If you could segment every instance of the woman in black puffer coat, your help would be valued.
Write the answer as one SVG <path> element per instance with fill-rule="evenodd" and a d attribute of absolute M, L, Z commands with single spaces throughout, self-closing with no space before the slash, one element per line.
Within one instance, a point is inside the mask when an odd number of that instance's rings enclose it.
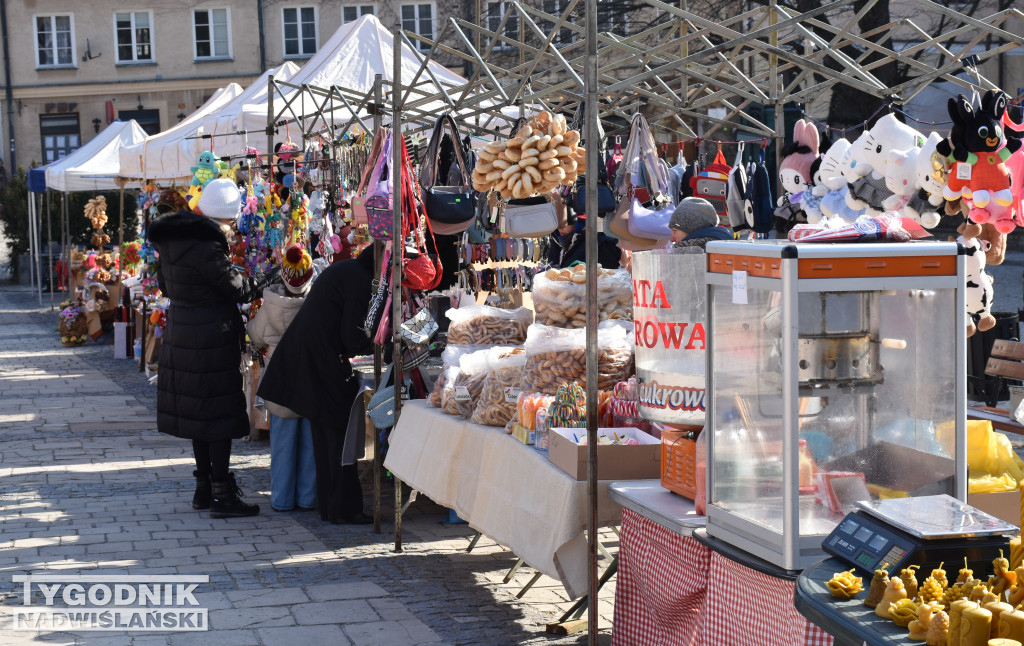
<path fill-rule="evenodd" d="M 211 517 L 251 516 L 259 512 L 258 506 L 244 503 L 229 467 L 231 440 L 250 434 L 240 366 L 245 329 L 237 305 L 259 299 L 263 289 L 277 278 L 276 272 L 251 279 L 232 265 L 228 257 L 228 223 L 238 216 L 239 191 L 229 179 L 210 181 L 195 211 L 182 210 L 160 217 L 149 226 L 148 236 L 159 255 L 159 287 L 171 301 L 159 356 L 157 418 L 158 431 L 191 440 L 195 454 L 197 487 L 192 503 L 194 509 L 211 509 Z"/>

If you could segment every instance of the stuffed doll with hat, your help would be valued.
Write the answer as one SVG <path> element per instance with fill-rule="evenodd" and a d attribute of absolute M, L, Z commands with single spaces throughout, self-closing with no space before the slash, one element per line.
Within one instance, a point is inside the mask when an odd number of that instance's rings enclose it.
<path fill-rule="evenodd" d="M 282 281 L 286 289 L 293 294 L 304 294 L 308 291 L 314 274 L 313 261 L 309 253 L 301 245 L 293 245 L 288 247 L 281 259 L 281 271 Z"/>
<path fill-rule="evenodd" d="M 778 198 L 778 208 L 774 214 L 788 225 L 807 219 L 802 203 L 806 192 L 813 187 L 813 166 L 819 155 L 819 134 L 812 121 L 801 119 L 795 123 L 793 138 L 782 150 L 782 161 L 779 172 L 780 180 L 786 194 Z"/>
<path fill-rule="evenodd" d="M 982 98 L 980 106 L 976 106 L 962 94 L 948 100 L 947 108 L 953 123 L 949 137 L 937 145 L 937 151 L 955 160 L 944 193 L 946 200 L 965 199 L 970 207 L 969 219 L 978 224 L 992 223 L 1001 233 L 1009 233 L 1019 224 L 1024 224 L 1024 214 L 1014 214 L 1010 172 L 1006 164 L 1011 155 L 1021 149 L 1021 142 L 1016 133 L 1004 131 L 1002 122 L 1008 100 L 1004 93 L 988 90 Z"/>

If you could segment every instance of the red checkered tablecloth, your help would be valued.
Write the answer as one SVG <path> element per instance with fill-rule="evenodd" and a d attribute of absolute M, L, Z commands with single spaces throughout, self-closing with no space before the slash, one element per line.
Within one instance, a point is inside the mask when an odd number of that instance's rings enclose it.
<path fill-rule="evenodd" d="M 615 646 L 832 646 L 832 637 L 801 616 L 793 606 L 794 582 L 776 578 L 752 570 L 711 551 L 693 539 L 680 536 L 628 509 L 623 508 L 612 642 Z"/>

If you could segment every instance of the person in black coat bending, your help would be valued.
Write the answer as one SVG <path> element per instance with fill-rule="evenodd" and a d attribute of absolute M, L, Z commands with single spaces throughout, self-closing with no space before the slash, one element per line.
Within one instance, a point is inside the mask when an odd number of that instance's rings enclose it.
<path fill-rule="evenodd" d="M 363 513 L 362 491 L 355 464 L 342 466 L 342 454 L 351 405 L 359 391 L 359 380 L 353 373 L 349 359 L 373 351 L 370 340 L 362 329 L 371 297 L 371 285 L 373 278 L 373 252 L 368 248 L 354 259 L 341 261 L 326 268 L 315 280 L 301 308 L 282 337 L 257 391 L 263 399 L 288 408 L 311 422 L 319 507 L 322 519 L 333 523 L 362 524 L 372 522 L 372 517 Z"/>
<path fill-rule="evenodd" d="M 549 237 L 548 261 L 551 266 L 557 268 L 565 268 L 577 261 L 585 263 L 585 231 L 586 221 L 585 216 L 576 216 L 570 212 L 564 225 L 552 232 Z M 622 252 L 616 239 L 598 232 L 598 261 L 604 269 L 619 269 Z"/>
<path fill-rule="evenodd" d="M 196 464 L 196 489 L 191 506 L 195 509 L 209 509 L 212 518 L 256 515 L 260 507 L 242 502 L 233 474 L 229 472 L 231 440 L 249 435 L 249 424 L 240 365 L 245 330 L 237 304 L 259 299 L 264 287 L 276 280 L 276 272 L 250 278 L 230 264 L 227 223 L 238 217 L 240 192 L 231 180 L 220 179 L 209 182 L 194 212 L 184 209 L 159 217 L 148 227 L 148 236 L 159 255 L 158 279 L 161 292 L 171 300 L 159 355 L 157 419 L 158 431 L 192 441 Z"/>

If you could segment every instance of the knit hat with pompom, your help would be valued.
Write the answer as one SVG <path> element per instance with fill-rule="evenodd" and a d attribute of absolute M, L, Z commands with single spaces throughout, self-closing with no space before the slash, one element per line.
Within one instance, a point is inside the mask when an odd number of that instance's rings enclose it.
<path fill-rule="evenodd" d="M 308 252 L 301 246 L 293 245 L 286 250 L 281 262 L 281 273 L 286 290 L 294 294 L 305 294 L 311 286 L 311 280 L 314 274 L 312 258 Z"/>

